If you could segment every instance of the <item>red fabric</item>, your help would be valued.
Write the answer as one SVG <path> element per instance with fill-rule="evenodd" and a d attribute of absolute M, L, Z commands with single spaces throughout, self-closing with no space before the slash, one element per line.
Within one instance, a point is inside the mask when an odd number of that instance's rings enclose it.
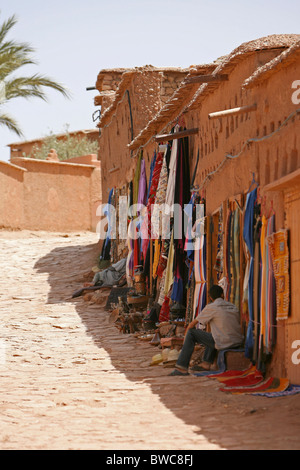
<path fill-rule="evenodd" d="M 242 370 L 228 370 L 222 373 L 217 373 L 213 375 L 209 375 L 209 378 L 225 378 L 223 379 L 229 378 L 245 376 L 251 373 L 255 370 L 256 370 L 253 365 L 250 368 Z"/>
<path fill-rule="evenodd" d="M 247 375 L 243 377 L 230 379 L 226 380 L 225 385 L 225 386 L 229 388 L 231 387 L 235 387 L 239 386 L 244 387 L 255 385 L 263 381 L 263 375 L 257 370 L 252 373 L 250 373 Z"/>
<path fill-rule="evenodd" d="M 275 378 L 271 377 L 270 378 L 263 382 L 258 384 L 251 387 L 245 387 L 229 388 L 231 389 L 225 388 L 221 388 L 220 390 L 222 391 L 234 393 L 245 393 L 263 391 L 268 389 L 273 383 Z"/>
<path fill-rule="evenodd" d="M 170 308 L 169 304 L 170 300 L 168 297 L 165 297 L 164 301 L 161 307 L 159 317 L 159 322 L 168 321 L 169 319 Z"/>

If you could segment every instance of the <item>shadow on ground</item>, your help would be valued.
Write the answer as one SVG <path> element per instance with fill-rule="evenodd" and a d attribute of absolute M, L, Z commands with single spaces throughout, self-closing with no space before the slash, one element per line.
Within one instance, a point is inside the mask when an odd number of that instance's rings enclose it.
<path fill-rule="evenodd" d="M 219 383 L 215 380 L 193 376 L 187 377 L 169 377 L 171 370 L 162 366 L 150 366 L 152 356 L 160 352 L 158 348 L 142 341 L 129 334 L 120 334 L 114 325 L 109 322 L 109 313 L 99 306 L 89 304 L 82 297 L 71 299 L 73 292 L 82 287 L 84 279 L 83 274 L 89 272 L 97 263 L 99 249 L 98 244 L 74 246 L 57 247 L 39 260 L 35 265 L 36 272 L 47 273 L 50 287 L 48 303 L 53 304 L 68 301 L 75 305 L 78 316 L 78 321 L 83 323 L 87 333 L 99 348 L 103 348 L 109 353 L 113 366 L 130 380 L 135 382 L 144 381 L 151 387 L 152 392 L 158 395 L 162 403 L 180 419 L 189 425 L 195 426 L 195 432 L 203 435 L 211 442 L 227 449 L 299 449 L 299 420 L 295 418 L 295 412 L 299 417 L 300 405 L 300 395 L 291 397 L 270 399 L 248 395 L 229 395 L 219 390 Z M 180 436 L 178 436 L 178 449 L 180 449 Z"/>

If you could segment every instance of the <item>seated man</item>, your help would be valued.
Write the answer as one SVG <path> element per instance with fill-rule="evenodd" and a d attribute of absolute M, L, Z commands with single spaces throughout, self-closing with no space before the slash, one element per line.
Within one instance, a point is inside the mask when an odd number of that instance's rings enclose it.
<path fill-rule="evenodd" d="M 223 290 L 219 285 L 213 285 L 209 292 L 209 297 L 211 301 L 188 326 L 183 346 L 175 366 L 175 370 L 169 375 L 188 375 L 189 363 L 196 343 L 203 345 L 205 349 L 202 363 L 200 364 L 201 370 L 212 370 L 217 351 L 225 349 L 234 348 L 242 345 L 244 339 L 241 330 L 239 319 L 239 311 L 235 305 L 225 300 Z M 211 333 L 203 330 L 195 328 L 198 323 L 202 326 L 210 325 Z"/>

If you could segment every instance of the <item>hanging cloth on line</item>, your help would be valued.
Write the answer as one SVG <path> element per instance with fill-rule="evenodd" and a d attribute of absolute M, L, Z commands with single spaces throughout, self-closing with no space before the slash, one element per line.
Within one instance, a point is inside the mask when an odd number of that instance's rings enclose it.
<path fill-rule="evenodd" d="M 253 354 L 254 341 L 253 330 L 254 311 L 253 308 L 253 271 L 254 249 L 254 232 L 253 228 L 254 222 L 254 208 L 257 197 L 257 187 L 251 191 L 251 192 L 247 194 L 244 219 L 243 237 L 248 249 L 250 257 L 249 264 L 248 293 L 248 300 L 249 322 L 247 328 L 246 338 L 245 345 L 245 356 L 251 359 Z"/>

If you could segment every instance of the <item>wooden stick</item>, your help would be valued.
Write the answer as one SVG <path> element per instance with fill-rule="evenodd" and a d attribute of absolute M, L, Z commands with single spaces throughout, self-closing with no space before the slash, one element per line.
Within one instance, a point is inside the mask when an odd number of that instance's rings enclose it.
<path fill-rule="evenodd" d="M 223 74 L 221 75 L 198 75 L 192 76 L 186 79 L 186 83 L 190 84 L 195 83 L 204 83 L 213 82 L 224 81 L 228 81 L 228 75 Z"/>
<path fill-rule="evenodd" d="M 152 295 L 153 291 L 153 276 L 152 278 L 153 272 L 153 247 L 152 240 L 150 237 L 150 295 Z"/>
<path fill-rule="evenodd" d="M 192 129 L 186 130 L 168 134 L 161 135 L 157 135 L 155 138 L 155 141 L 158 142 L 167 141 L 177 139 L 188 136 L 193 135 L 198 133 L 199 129 L 198 128 L 194 128 Z"/>
<path fill-rule="evenodd" d="M 120 169 L 120 167 L 115 167 L 111 168 L 109 171 L 108 169 L 109 173 L 111 173 Z"/>
<path fill-rule="evenodd" d="M 255 104 L 252 105 L 234 108 L 226 110 L 216 112 L 208 114 L 209 119 L 219 118 L 228 116 L 233 115 L 250 112 L 250 111 L 254 111 L 257 109 L 257 105 Z"/>

